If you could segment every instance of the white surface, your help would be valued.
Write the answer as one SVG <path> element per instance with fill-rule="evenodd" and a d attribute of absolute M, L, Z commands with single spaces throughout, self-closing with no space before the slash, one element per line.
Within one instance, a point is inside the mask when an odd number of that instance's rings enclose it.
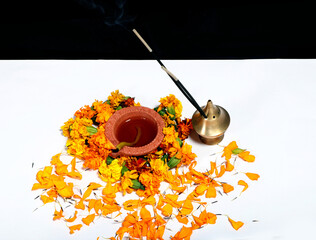
<path fill-rule="evenodd" d="M 226 219 L 220 218 L 217 224 L 193 232 L 192 239 L 224 240 L 229 239 L 243 240 L 252 239 L 258 240 L 287 239 L 315 239 L 316 210 L 315 155 L 316 111 L 316 60 L 245 60 L 241 61 L 163 61 L 166 65 L 181 81 L 202 106 L 208 99 L 225 108 L 231 115 L 231 124 L 224 139 L 223 145 L 235 139 L 239 145 L 248 149 L 256 156 L 256 162 L 250 165 L 249 170 L 259 173 L 261 177 L 258 182 L 251 182 L 248 190 L 238 200 L 225 202 L 219 212 L 228 214 L 234 219 L 244 221 L 246 225 L 238 231 L 232 229 Z M 42 207 L 33 212 L 41 203 L 33 199 L 38 193 L 30 191 L 38 169 L 49 164 L 51 156 L 61 151 L 65 143 L 65 139 L 60 133 L 59 128 L 78 109 L 84 105 L 92 103 L 95 99 L 103 100 L 114 90 L 118 89 L 124 94 L 135 97 L 143 106 L 156 107 L 159 99 L 171 93 L 175 94 L 182 102 L 184 107 L 184 117 L 191 117 L 194 109 L 155 61 L 103 61 L 0 61 L 1 139 L 1 190 L 0 239 L 95 239 L 99 236 L 112 236 L 119 226 L 111 224 L 111 221 L 99 221 L 70 236 L 64 224 L 52 221 L 52 208 L 48 206 Z M 214 148 L 191 141 L 194 151 L 198 156 L 199 164 L 207 166 Z M 253 223 L 254 218 L 260 222 Z"/>

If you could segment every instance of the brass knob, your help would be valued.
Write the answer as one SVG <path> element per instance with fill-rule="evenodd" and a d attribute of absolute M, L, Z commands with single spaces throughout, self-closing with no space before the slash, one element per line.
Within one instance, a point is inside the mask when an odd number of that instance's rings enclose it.
<path fill-rule="evenodd" d="M 224 134 L 228 127 L 230 123 L 230 117 L 228 113 L 225 109 L 220 106 L 213 104 L 211 100 L 208 100 L 207 105 L 202 107 L 202 108 L 208 118 L 204 118 L 199 111 L 195 112 L 192 117 L 192 122 L 193 128 L 197 133 L 203 143 L 210 145 L 214 145 L 220 143 L 224 137 Z"/>

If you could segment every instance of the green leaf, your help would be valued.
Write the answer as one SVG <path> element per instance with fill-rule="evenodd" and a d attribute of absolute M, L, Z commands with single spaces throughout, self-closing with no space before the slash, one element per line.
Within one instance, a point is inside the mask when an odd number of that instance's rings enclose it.
<path fill-rule="evenodd" d="M 126 99 L 132 98 L 130 96 L 126 96 L 122 99 L 124 100 L 128 100 Z"/>
<path fill-rule="evenodd" d="M 236 155 L 240 153 L 245 151 L 245 149 L 235 148 L 237 149 L 232 150 L 232 153 Z"/>
<path fill-rule="evenodd" d="M 98 124 L 100 123 L 96 122 L 97 114 L 96 114 L 90 119 L 92 120 L 94 125 L 100 125 Z"/>
<path fill-rule="evenodd" d="M 110 165 L 114 159 L 115 158 L 113 158 L 109 156 L 106 158 L 106 161 L 107 165 Z"/>
<path fill-rule="evenodd" d="M 167 107 L 167 110 L 170 114 L 175 115 L 175 109 L 173 105 L 169 106 L 171 107 Z"/>
<path fill-rule="evenodd" d="M 166 114 L 166 110 L 164 109 L 163 109 L 158 112 L 161 116 L 162 116 Z"/>
<path fill-rule="evenodd" d="M 136 179 L 131 179 L 131 180 L 133 184 L 132 188 L 137 189 L 145 190 L 145 186 L 142 184 Z"/>
<path fill-rule="evenodd" d="M 122 106 L 119 106 L 115 109 L 118 110 L 122 109 Z"/>
<path fill-rule="evenodd" d="M 179 164 L 181 160 L 175 157 L 174 157 L 170 158 L 170 159 L 167 164 L 170 169 L 174 168 L 175 167 Z"/>
<path fill-rule="evenodd" d="M 162 161 L 166 162 L 166 161 L 168 158 L 168 153 L 167 153 L 163 155 L 161 159 Z"/>
<path fill-rule="evenodd" d="M 95 110 L 94 106 L 91 106 L 90 109 L 94 111 L 95 111 Z"/>
<path fill-rule="evenodd" d="M 125 172 L 130 171 L 125 165 L 124 165 L 121 170 L 121 176 L 123 176 Z"/>
<path fill-rule="evenodd" d="M 89 134 L 92 135 L 98 132 L 97 128 L 96 128 L 92 126 L 87 126 L 86 128 Z"/>
<path fill-rule="evenodd" d="M 183 142 L 178 136 L 176 140 L 179 144 L 181 148 L 183 144 Z"/>
<path fill-rule="evenodd" d="M 107 100 L 103 103 L 106 103 L 110 105 L 111 105 L 110 100 Z"/>

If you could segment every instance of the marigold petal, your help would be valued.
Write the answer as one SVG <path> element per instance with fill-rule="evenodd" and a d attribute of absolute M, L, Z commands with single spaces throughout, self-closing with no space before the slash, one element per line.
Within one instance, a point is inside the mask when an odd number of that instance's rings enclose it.
<path fill-rule="evenodd" d="M 40 197 L 42 201 L 44 204 L 52 202 L 56 201 L 54 199 L 54 198 L 46 196 L 47 195 L 41 195 Z"/>
<path fill-rule="evenodd" d="M 180 223 L 187 224 L 188 222 L 188 218 L 185 216 L 178 214 L 176 217 L 176 218 Z"/>
<path fill-rule="evenodd" d="M 207 198 L 215 198 L 216 196 L 216 190 L 214 186 L 212 185 L 210 185 L 207 190 L 205 196 Z"/>
<path fill-rule="evenodd" d="M 229 184 L 223 183 L 222 185 L 224 193 L 228 193 L 234 190 L 234 187 Z"/>
<path fill-rule="evenodd" d="M 53 220 L 56 221 L 54 220 L 58 220 L 64 217 L 63 215 L 63 211 L 62 208 L 59 212 L 55 209 Z"/>
<path fill-rule="evenodd" d="M 251 153 L 249 151 L 245 151 L 237 155 L 239 156 L 239 157 L 245 161 L 250 162 L 254 162 L 255 160 L 255 156 L 249 154 Z"/>
<path fill-rule="evenodd" d="M 173 211 L 173 207 L 169 204 L 166 204 L 161 210 L 163 215 L 166 216 L 170 216 L 171 215 Z"/>
<path fill-rule="evenodd" d="M 142 207 L 140 213 L 140 215 L 143 220 L 143 221 L 148 222 L 146 221 L 151 221 L 152 219 L 150 212 L 144 207 Z"/>
<path fill-rule="evenodd" d="M 95 214 L 89 214 L 91 215 L 86 216 L 88 217 L 82 218 L 82 222 L 87 225 L 89 226 L 91 222 L 93 222 L 95 218 Z"/>
<path fill-rule="evenodd" d="M 222 166 L 221 164 L 220 171 L 216 176 L 216 178 L 219 178 L 223 176 L 226 170 L 226 168 L 223 164 Z"/>
<path fill-rule="evenodd" d="M 253 180 L 258 180 L 260 176 L 259 174 L 253 173 L 245 173 L 245 174 L 249 179 L 255 181 Z"/>
<path fill-rule="evenodd" d="M 237 221 L 237 222 L 228 217 L 228 219 L 232 226 L 236 231 L 244 225 L 244 223 L 240 221 Z"/>
<path fill-rule="evenodd" d="M 68 219 L 65 219 L 66 222 L 74 222 L 77 218 L 77 213 L 79 212 L 75 211 L 74 216 Z"/>
<path fill-rule="evenodd" d="M 74 231 L 79 231 L 81 229 L 82 225 L 83 224 L 76 224 L 78 225 L 69 226 L 70 232 L 71 235 L 72 233 L 73 235 Z"/>
<path fill-rule="evenodd" d="M 188 215 L 193 211 L 193 207 L 192 203 L 190 199 L 186 199 L 188 200 L 185 200 L 181 209 L 181 214 L 184 215 Z"/>
<path fill-rule="evenodd" d="M 190 237 L 192 234 L 192 229 L 191 227 L 187 227 L 183 226 L 180 231 L 178 236 L 180 240 L 181 239 L 190 239 Z"/>
<path fill-rule="evenodd" d="M 229 162 L 231 161 L 227 160 L 226 165 L 226 171 L 227 171 L 231 172 L 234 168 L 234 165 Z"/>
<path fill-rule="evenodd" d="M 243 190 L 241 191 L 243 192 L 248 188 L 248 184 L 244 181 L 243 180 L 239 180 L 238 183 L 238 185 L 244 186 Z"/>
<path fill-rule="evenodd" d="M 208 188 L 209 187 L 205 184 L 201 184 L 197 186 L 194 191 L 195 191 L 195 193 L 199 196 L 203 195 Z"/>

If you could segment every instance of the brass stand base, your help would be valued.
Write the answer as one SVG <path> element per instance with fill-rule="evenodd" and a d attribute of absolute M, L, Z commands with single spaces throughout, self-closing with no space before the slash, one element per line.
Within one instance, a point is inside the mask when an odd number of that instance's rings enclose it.
<path fill-rule="evenodd" d="M 223 140 L 224 136 L 224 134 L 220 135 L 219 135 L 215 137 L 209 138 L 211 137 L 206 138 L 201 136 L 199 136 L 202 142 L 208 145 L 215 145 L 219 143 Z"/>

